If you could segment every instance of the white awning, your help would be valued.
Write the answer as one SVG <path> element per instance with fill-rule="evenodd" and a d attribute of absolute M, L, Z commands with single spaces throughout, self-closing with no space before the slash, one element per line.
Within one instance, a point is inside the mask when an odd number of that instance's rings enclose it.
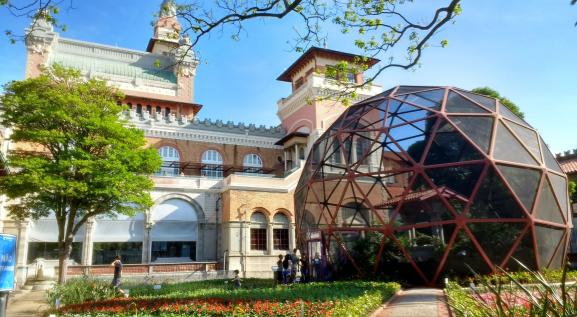
<path fill-rule="evenodd" d="M 168 241 L 197 241 L 197 222 L 185 221 L 159 221 L 154 224 L 151 231 L 151 241 L 159 241 L 163 242 Z"/>
<path fill-rule="evenodd" d="M 144 239 L 144 221 L 140 220 L 99 220 L 94 223 L 93 240 L 95 242 L 142 242 Z"/>
<path fill-rule="evenodd" d="M 48 219 L 44 218 L 31 222 L 30 226 L 29 237 L 29 242 L 58 242 L 58 227 L 57 223 L 55 219 Z M 73 242 L 83 242 L 85 233 L 85 228 L 83 225 L 78 231 L 74 238 Z"/>

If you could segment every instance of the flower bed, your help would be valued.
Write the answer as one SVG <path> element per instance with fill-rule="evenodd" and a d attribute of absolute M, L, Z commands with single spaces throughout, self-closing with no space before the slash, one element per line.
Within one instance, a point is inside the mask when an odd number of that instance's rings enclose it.
<path fill-rule="evenodd" d="M 255 280 L 252 288 L 230 290 L 222 280 L 217 282 L 202 282 L 167 285 L 156 291 L 149 286 L 141 286 L 131 289 L 132 298 L 123 298 L 69 305 L 51 313 L 66 317 L 81 316 L 99 317 L 104 316 L 251 316 L 277 316 L 367 316 L 397 291 L 401 287 L 396 283 L 362 282 L 343 282 L 298 284 L 273 288 L 264 283 Z M 250 286 L 251 282 L 247 281 L 242 287 Z"/>

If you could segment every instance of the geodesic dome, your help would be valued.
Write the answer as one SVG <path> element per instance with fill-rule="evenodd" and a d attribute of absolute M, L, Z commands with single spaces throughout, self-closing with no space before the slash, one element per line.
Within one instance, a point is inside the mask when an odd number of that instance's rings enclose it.
<path fill-rule="evenodd" d="M 413 282 L 435 284 L 441 277 L 471 273 L 468 266 L 480 274 L 496 271 L 497 266 L 513 269 L 517 268 L 516 258 L 530 268 L 559 268 L 564 258 L 571 224 L 566 176 L 537 132 L 497 100 L 453 87 L 427 87 L 399 86 L 348 108 L 313 145 L 295 194 L 297 234 L 303 252 L 320 255 L 328 271 L 354 275 L 358 273 L 397 276 Z"/>

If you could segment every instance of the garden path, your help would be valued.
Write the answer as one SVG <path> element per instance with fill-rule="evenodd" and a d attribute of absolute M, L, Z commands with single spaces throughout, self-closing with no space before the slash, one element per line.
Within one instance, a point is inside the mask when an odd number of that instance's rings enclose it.
<path fill-rule="evenodd" d="M 449 312 L 445 301 L 445 297 L 441 289 L 429 288 L 412 288 L 414 289 L 403 290 L 398 293 L 386 304 L 373 313 L 370 317 L 449 317 Z"/>
<path fill-rule="evenodd" d="M 48 308 L 48 305 L 46 299 L 46 291 L 42 290 L 35 290 L 25 293 L 19 294 L 9 299 L 7 312 L 7 316 L 14 317 L 32 317 L 41 316 L 41 311 Z"/>

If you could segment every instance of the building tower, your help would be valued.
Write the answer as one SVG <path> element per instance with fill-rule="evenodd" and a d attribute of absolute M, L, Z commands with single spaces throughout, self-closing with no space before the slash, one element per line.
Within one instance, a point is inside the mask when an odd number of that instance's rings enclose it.
<path fill-rule="evenodd" d="M 337 74 L 337 78 L 328 78 L 327 69 L 333 68 L 340 62 L 345 61 L 351 65 L 362 56 L 323 48 L 313 47 L 308 50 L 282 73 L 277 79 L 278 80 L 292 83 L 292 92 L 289 96 L 278 101 L 278 109 L 277 114 L 287 135 L 276 143 L 284 147 L 284 158 L 286 170 L 299 166 L 300 160 L 304 160 L 309 153 L 310 147 L 319 136 L 342 114 L 346 107 L 343 103 L 330 97 L 344 88 L 336 81 L 347 81 L 354 84 L 361 84 L 364 79 L 364 73 L 352 70 L 346 74 Z M 371 84 L 356 90 L 357 96 L 352 102 L 358 102 L 382 92 L 382 87 Z M 366 64 L 369 68 L 376 64 L 379 60 L 370 58 Z"/>

